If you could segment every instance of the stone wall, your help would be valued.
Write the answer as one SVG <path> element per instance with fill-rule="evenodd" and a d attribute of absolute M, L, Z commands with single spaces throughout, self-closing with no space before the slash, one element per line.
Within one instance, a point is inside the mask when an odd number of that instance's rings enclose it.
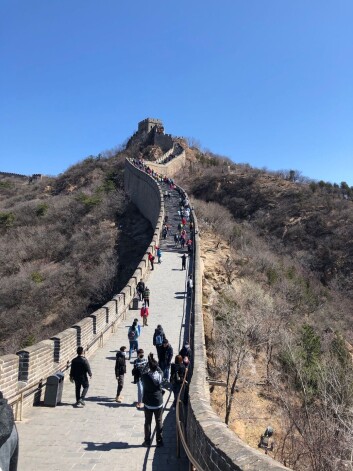
<path fill-rule="evenodd" d="M 158 173 L 165 175 L 170 178 L 172 178 L 180 169 L 184 167 L 186 160 L 186 154 L 184 150 L 180 155 L 171 160 L 166 164 L 158 164 L 150 161 L 146 162 L 151 169 Z"/>
<path fill-rule="evenodd" d="M 153 237 L 145 254 L 126 286 L 101 308 L 78 322 L 73 326 L 57 334 L 52 337 L 20 351 L 15 355 L 8 355 L 0 356 L 0 389 L 8 400 L 13 405 L 20 392 L 24 392 L 23 408 L 36 404 L 44 397 L 46 378 L 58 371 L 67 371 L 67 366 L 76 355 L 77 346 L 83 346 L 87 358 L 99 347 L 100 339 L 104 340 L 111 334 L 116 323 L 122 320 L 126 311 L 129 307 L 135 294 L 137 282 L 148 274 L 149 268 L 147 251 L 154 253 L 156 244 L 158 244 L 164 218 L 164 206 L 163 197 L 159 186 L 152 177 L 136 169 L 130 162 L 126 161 L 125 177 L 126 187 L 126 192 L 131 195 L 132 200 L 155 228 Z"/>
<path fill-rule="evenodd" d="M 189 401 L 187 425 L 187 442 L 195 459 L 196 459 L 203 471 L 277 471 L 288 469 L 268 456 L 252 448 L 241 441 L 221 420 L 211 407 L 210 400 L 209 386 L 206 380 L 208 375 L 202 307 L 202 269 L 200 253 L 200 239 L 197 219 L 194 211 L 192 210 L 195 230 L 194 251 L 194 311 L 193 326 L 194 334 L 193 341 L 194 359 L 193 374 L 189 389 Z"/>

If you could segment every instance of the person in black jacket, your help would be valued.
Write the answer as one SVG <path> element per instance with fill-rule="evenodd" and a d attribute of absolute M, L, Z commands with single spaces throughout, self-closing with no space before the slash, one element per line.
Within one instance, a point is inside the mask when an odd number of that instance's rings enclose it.
<path fill-rule="evenodd" d="M 142 375 L 141 379 L 143 386 L 143 398 L 145 418 L 144 432 L 145 438 L 142 446 L 151 446 L 151 424 L 153 415 L 155 416 L 156 426 L 156 434 L 157 446 L 163 446 L 163 427 L 162 423 L 163 417 L 163 396 L 161 384 L 162 384 L 162 372 L 158 366 L 157 362 L 154 358 L 152 352 L 148 357 L 148 371 Z"/>
<path fill-rule="evenodd" d="M 186 358 L 187 356 L 190 363 L 192 356 L 192 352 L 188 341 L 185 341 L 183 346 L 179 353 L 179 355 L 181 355 L 184 361 L 185 356 Z"/>
<path fill-rule="evenodd" d="M 83 347 L 77 347 L 77 357 L 72 360 L 70 372 L 70 381 L 75 382 L 76 398 L 76 407 L 84 406 L 85 404 L 84 400 L 87 393 L 89 387 L 89 383 L 87 375 L 92 379 L 92 373 L 89 364 L 87 360 L 83 355 Z M 81 387 L 83 388 L 82 393 L 81 392 Z"/>
<path fill-rule="evenodd" d="M 124 385 L 124 376 L 126 372 L 126 351 L 125 353 L 126 347 L 122 346 L 116 355 L 115 371 L 115 375 L 118 382 L 117 391 L 115 400 L 117 401 L 115 402 L 121 403 L 123 399 L 121 395 L 122 390 Z"/>
<path fill-rule="evenodd" d="M 7 471 L 17 471 L 18 455 L 18 435 L 13 415 L 12 408 L 8 405 L 7 400 L 3 398 L 2 392 L 0 390 L 0 470 Z"/>
<path fill-rule="evenodd" d="M 145 290 L 145 284 L 141 278 L 137 285 L 137 287 L 136 289 L 139 296 L 139 300 L 142 301 L 143 297 L 143 294 Z"/>
<path fill-rule="evenodd" d="M 176 405 L 177 400 L 184 378 L 186 373 L 186 369 L 183 363 L 183 359 L 180 354 L 175 356 L 175 363 L 171 363 L 171 372 L 170 381 L 172 385 L 172 388 L 174 396 L 174 401 L 172 405 L 173 409 Z"/>
<path fill-rule="evenodd" d="M 169 342 L 166 338 L 164 338 L 162 346 L 160 359 L 159 364 L 159 365 L 163 372 L 163 378 L 165 381 L 169 381 L 170 368 L 171 362 L 173 358 L 173 349 Z"/>

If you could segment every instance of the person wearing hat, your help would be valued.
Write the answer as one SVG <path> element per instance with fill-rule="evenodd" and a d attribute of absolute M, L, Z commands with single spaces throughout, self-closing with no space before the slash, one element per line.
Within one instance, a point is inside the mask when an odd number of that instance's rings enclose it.
<path fill-rule="evenodd" d="M 3 398 L 2 392 L 0 390 L 0 470 L 9 471 L 16 471 L 18 462 L 18 434 L 14 419 L 12 408 L 8 405 L 7 400 Z"/>
<path fill-rule="evenodd" d="M 168 339 L 164 338 L 161 351 L 161 355 L 159 363 L 160 367 L 163 372 L 163 380 L 165 381 L 169 381 L 170 367 L 173 357 L 173 349 L 171 345 L 169 343 Z"/>
<path fill-rule="evenodd" d="M 115 375 L 118 382 L 117 391 L 115 400 L 117 401 L 115 402 L 121 403 L 123 399 L 121 395 L 122 390 L 124 385 L 124 376 L 126 372 L 126 351 L 125 353 L 126 347 L 122 346 L 116 355 L 115 371 Z"/>
<path fill-rule="evenodd" d="M 137 384 L 137 394 L 138 398 L 136 407 L 139 409 L 143 407 L 143 386 L 141 378 L 145 371 L 148 365 L 148 360 L 144 356 L 144 349 L 139 349 L 137 353 L 137 358 L 134 362 L 132 373 L 134 377 L 134 383 Z"/>

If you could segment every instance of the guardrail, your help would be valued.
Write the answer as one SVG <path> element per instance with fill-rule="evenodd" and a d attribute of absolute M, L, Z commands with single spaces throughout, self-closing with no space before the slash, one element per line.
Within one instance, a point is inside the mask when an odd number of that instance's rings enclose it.
<path fill-rule="evenodd" d="M 187 444 L 186 440 L 185 425 L 184 407 L 183 402 L 181 398 L 185 395 L 185 391 L 187 382 L 188 372 L 188 367 L 186 370 L 182 385 L 180 391 L 178 395 L 176 407 L 176 415 L 177 441 L 176 445 L 177 449 L 177 458 L 180 458 L 180 444 L 182 444 L 189 461 L 190 471 L 204 471 L 204 470 L 194 457 L 191 452 Z"/>

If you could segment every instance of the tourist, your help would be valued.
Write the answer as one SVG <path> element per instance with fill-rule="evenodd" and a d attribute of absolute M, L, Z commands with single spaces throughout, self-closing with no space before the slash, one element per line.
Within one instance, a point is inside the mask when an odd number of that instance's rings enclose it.
<path fill-rule="evenodd" d="M 130 361 L 133 351 L 138 350 L 138 340 L 139 334 L 137 324 L 135 320 L 132 325 L 129 328 L 128 332 L 129 348 L 129 359 Z"/>
<path fill-rule="evenodd" d="M 150 266 L 151 270 L 154 270 L 154 260 L 155 258 L 151 252 L 148 252 L 148 259 L 150 263 Z"/>
<path fill-rule="evenodd" d="M 157 361 L 153 358 L 153 354 L 148 355 L 148 371 L 143 374 L 142 375 L 141 379 L 143 387 L 143 398 L 145 418 L 144 431 L 144 439 L 143 446 L 151 446 L 151 428 L 152 418 L 154 414 L 156 425 L 156 433 L 157 447 L 163 446 L 163 428 L 162 424 L 163 412 L 163 396 L 161 384 L 162 384 L 162 373 L 158 366 Z"/>
<path fill-rule="evenodd" d="M 150 291 L 148 287 L 146 285 L 143 295 L 143 299 L 145 306 L 149 307 L 150 303 Z"/>
<path fill-rule="evenodd" d="M 192 292 L 193 288 L 193 281 L 192 276 L 191 274 L 188 278 L 187 283 L 187 296 L 190 297 L 191 297 Z"/>
<path fill-rule="evenodd" d="M 165 338 L 164 330 L 163 329 L 161 325 L 159 324 L 155 330 L 153 337 L 153 344 L 156 348 L 157 352 L 158 360 L 160 362 L 162 350 L 163 348 L 163 342 Z"/>
<path fill-rule="evenodd" d="M 147 367 L 148 360 L 144 356 L 144 350 L 139 348 L 138 352 L 138 357 L 134 362 L 134 366 L 132 372 L 134 379 L 134 383 L 137 384 L 137 408 L 139 409 L 143 407 L 143 387 L 141 379 L 143 373 L 144 374 Z"/>
<path fill-rule="evenodd" d="M 183 359 L 181 355 L 176 355 L 175 359 L 175 363 L 171 363 L 171 370 L 170 381 L 172 385 L 172 388 L 174 396 L 174 401 L 172 405 L 172 408 L 176 406 L 178 396 L 185 376 L 186 370 L 186 369 L 183 363 Z"/>
<path fill-rule="evenodd" d="M 143 322 L 143 326 L 148 326 L 147 321 L 147 320 L 149 313 L 149 308 L 145 306 L 144 302 L 143 304 L 140 313 L 141 318 L 142 316 Z"/>
<path fill-rule="evenodd" d="M 77 357 L 74 358 L 71 363 L 70 375 L 70 381 L 75 383 L 76 403 L 76 407 L 85 406 L 85 397 L 89 388 L 89 384 L 88 377 L 92 378 L 92 374 L 89 363 L 83 354 L 84 352 L 82 345 L 77 348 Z M 81 387 L 83 388 L 81 394 Z"/>
<path fill-rule="evenodd" d="M 124 376 L 126 372 L 126 351 L 125 353 L 126 347 L 122 346 L 116 355 L 115 371 L 115 375 L 118 382 L 117 391 L 115 400 L 117 401 L 115 402 L 121 403 L 123 399 L 121 395 L 122 390 L 124 385 Z"/>
<path fill-rule="evenodd" d="M 186 255 L 185 253 L 181 256 L 182 262 L 182 270 L 186 270 Z"/>
<path fill-rule="evenodd" d="M 138 282 L 137 287 L 136 289 L 140 302 L 143 298 L 143 294 L 145 289 L 145 284 L 142 279 Z"/>
<path fill-rule="evenodd" d="M 170 367 L 173 356 L 173 349 L 169 342 L 166 338 L 164 338 L 160 355 L 160 360 L 159 365 L 163 372 L 163 378 L 165 381 L 169 381 Z"/>
<path fill-rule="evenodd" d="M 161 262 L 162 252 L 160 248 L 161 247 L 155 247 L 157 248 L 157 252 L 158 264 L 162 263 Z"/>
<path fill-rule="evenodd" d="M 192 355 L 192 353 L 189 342 L 187 341 L 185 341 L 183 346 L 179 353 L 180 356 L 181 354 L 183 361 L 186 356 L 188 358 L 188 362 L 191 361 Z"/>

